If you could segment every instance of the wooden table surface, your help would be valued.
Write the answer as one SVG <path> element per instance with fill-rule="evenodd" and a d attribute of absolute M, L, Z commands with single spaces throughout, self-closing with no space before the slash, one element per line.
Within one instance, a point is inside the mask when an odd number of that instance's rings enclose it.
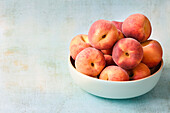
<path fill-rule="evenodd" d="M 170 6 L 169 8 L 170 1 L 166 0 L 145 0 L 141 1 L 137 0 L 110 0 L 106 1 L 98 0 L 84 0 L 80 1 L 76 0 L 0 0 L 0 99 L 0 113 L 126 113 L 169 113 L 170 111 L 170 63 L 170 15 Z M 69 45 L 72 38 L 79 34 L 87 34 L 91 24 L 96 20 L 101 19 L 123 21 L 125 18 L 134 13 L 143 13 L 150 19 L 153 29 L 151 37 L 159 41 L 163 47 L 165 66 L 160 79 L 155 88 L 145 95 L 136 98 L 121 100 L 115 100 L 100 98 L 87 93 L 74 84 L 68 70 L 67 60 L 69 52 Z"/>

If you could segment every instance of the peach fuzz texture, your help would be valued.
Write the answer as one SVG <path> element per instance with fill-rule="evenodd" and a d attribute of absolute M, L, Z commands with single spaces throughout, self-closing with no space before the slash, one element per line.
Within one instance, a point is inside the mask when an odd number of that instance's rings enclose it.
<path fill-rule="evenodd" d="M 83 50 L 78 54 L 76 58 L 75 63 L 76 70 L 84 74 L 95 77 L 96 76 L 100 74 L 100 73 L 103 69 L 104 68 L 106 63 L 105 60 L 104 56 L 102 52 L 94 48 L 90 47 L 87 48 Z"/>
<path fill-rule="evenodd" d="M 90 43 L 94 48 L 101 49 L 110 49 L 114 44 L 117 40 L 118 38 L 118 33 L 117 29 L 113 24 L 112 22 L 105 20 L 97 20 L 99 21 L 95 21 L 91 26 L 88 33 L 88 38 Z"/>
<path fill-rule="evenodd" d="M 151 24 L 149 20 L 145 15 L 141 14 L 133 14 L 126 18 L 122 25 L 122 30 L 123 34 L 127 37 L 131 37 L 139 41 L 140 42 L 146 41 L 150 36 L 151 35 L 152 27 L 151 29 Z"/>
<path fill-rule="evenodd" d="M 161 46 L 159 42 L 155 40 L 148 40 L 145 42 L 141 43 L 141 44 L 143 48 L 144 53 L 142 61 L 144 63 L 150 68 L 152 68 L 158 65 L 162 59 L 163 53 L 162 47 Z"/>
<path fill-rule="evenodd" d="M 123 33 L 118 29 L 118 40 L 125 38 L 124 37 Z"/>
<path fill-rule="evenodd" d="M 70 53 L 71 57 L 75 60 L 78 53 L 84 49 L 88 47 L 92 47 L 91 46 L 88 42 L 87 39 L 88 41 L 88 36 L 83 34 L 82 34 L 75 36 L 71 41 L 69 49 L 70 49 Z"/>
<path fill-rule="evenodd" d="M 130 38 L 125 38 L 120 40 L 115 44 L 115 45 L 113 49 L 112 56 L 113 59 L 116 64 L 121 67 L 125 69 L 132 69 L 136 67 L 141 61 L 143 57 L 143 49 L 140 43 L 134 39 Z"/>
<path fill-rule="evenodd" d="M 151 75 L 151 72 L 147 65 L 143 64 L 145 63 L 141 63 L 135 67 L 132 71 L 133 76 L 130 78 L 133 80 L 141 79 Z"/>
<path fill-rule="evenodd" d="M 129 76 L 125 70 L 120 67 L 116 66 L 107 66 L 101 73 L 99 77 L 99 79 L 111 81 L 128 81 L 129 80 Z"/>

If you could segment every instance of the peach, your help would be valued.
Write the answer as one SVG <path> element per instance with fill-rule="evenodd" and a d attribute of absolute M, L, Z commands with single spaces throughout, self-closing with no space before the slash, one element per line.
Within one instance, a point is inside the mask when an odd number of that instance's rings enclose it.
<path fill-rule="evenodd" d="M 88 40 L 88 36 L 84 34 L 80 34 L 80 35 L 75 36 L 71 41 L 69 49 L 70 49 L 70 53 L 71 57 L 75 60 L 78 53 L 84 49 L 88 47 L 91 47 L 91 45 L 90 45 Z"/>
<path fill-rule="evenodd" d="M 116 65 L 114 61 L 113 60 L 111 55 L 104 55 L 106 63 L 106 66 L 115 65 Z"/>
<path fill-rule="evenodd" d="M 112 49 L 114 48 L 109 48 L 111 49 L 101 50 L 101 52 L 105 55 L 112 55 Z"/>
<path fill-rule="evenodd" d="M 105 64 L 105 59 L 103 53 L 100 51 L 94 48 L 90 47 L 86 48 L 80 52 L 77 56 L 75 60 L 75 64 L 76 70 L 80 72 L 89 76 L 91 76 L 95 77 L 100 74 L 100 73 L 103 69 L 104 68 L 106 63 Z"/>
<path fill-rule="evenodd" d="M 122 32 L 122 26 L 123 22 L 113 21 L 111 22 L 114 24 L 118 31 L 118 40 L 122 39 L 123 37 L 124 39 L 124 36 Z"/>
<path fill-rule="evenodd" d="M 120 67 L 116 66 L 107 66 L 101 73 L 99 77 L 99 79 L 103 80 L 114 81 L 128 81 L 129 80 L 129 76 L 125 70 Z"/>
<path fill-rule="evenodd" d="M 88 38 L 91 45 L 95 48 L 104 50 L 105 49 L 110 49 L 114 44 L 117 40 L 118 38 L 118 32 L 116 28 L 112 23 L 112 22 L 105 20 L 97 20 L 99 21 L 95 21 L 91 26 L 88 33 Z"/>
<path fill-rule="evenodd" d="M 151 33 L 152 30 L 150 21 L 149 20 L 145 15 L 141 14 L 134 14 L 132 15 L 131 15 L 125 19 L 122 25 L 122 30 L 123 34 L 127 37 L 131 37 L 139 41 L 139 42 L 143 42 L 147 40 L 150 37 Z"/>
<path fill-rule="evenodd" d="M 112 22 L 118 30 L 122 31 L 122 26 L 123 22 L 116 21 L 112 21 Z"/>
<path fill-rule="evenodd" d="M 151 75 L 151 72 L 147 65 L 143 64 L 145 63 L 141 63 L 138 65 L 133 69 L 132 70 L 132 74 L 130 78 L 133 80 L 136 80 L 144 78 Z"/>
<path fill-rule="evenodd" d="M 119 30 L 118 31 L 118 40 L 123 39 L 121 38 L 125 38 L 124 37 L 123 33 Z"/>
<path fill-rule="evenodd" d="M 143 51 L 142 47 L 140 43 L 134 39 L 130 38 L 125 38 L 120 40 L 115 44 L 115 46 L 113 48 L 112 57 L 114 61 L 116 64 L 124 69 L 132 69 L 136 67 L 141 61 L 143 57 Z"/>
<path fill-rule="evenodd" d="M 162 59 L 163 51 L 161 46 L 159 42 L 155 40 L 148 40 L 142 43 L 141 44 L 143 48 L 144 55 L 143 56 L 142 62 L 148 66 L 150 68 L 152 68 L 158 65 Z"/>

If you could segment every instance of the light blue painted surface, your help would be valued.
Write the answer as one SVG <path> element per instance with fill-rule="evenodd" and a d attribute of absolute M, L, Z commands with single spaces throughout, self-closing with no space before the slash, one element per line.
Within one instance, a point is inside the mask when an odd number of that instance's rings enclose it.
<path fill-rule="evenodd" d="M 170 6 L 169 8 L 170 1 L 166 0 L 144 0 L 140 2 L 139 0 L 116 0 L 112 1 L 110 0 L 106 1 L 92 0 L 85 1 L 71 0 L 0 0 L 0 69 L 1 67 L 0 76 L 0 113 L 119 113 L 123 112 L 136 113 L 170 113 L 170 75 L 169 77 L 170 70 L 169 66 L 170 54 L 169 47 L 170 49 Z M 93 22 L 99 19 L 115 20 L 122 21 L 128 16 L 134 13 L 143 13 L 150 19 L 153 29 L 151 37 L 159 41 L 164 48 L 164 59 L 166 64 L 161 77 L 158 83 L 154 89 L 148 93 L 142 96 L 136 98 L 123 100 L 112 100 L 96 97 L 87 93 L 74 84 L 69 74 L 67 64 L 67 56 L 69 52 L 69 44 L 72 38 L 77 35 L 82 33 L 87 34 L 90 26 Z"/>

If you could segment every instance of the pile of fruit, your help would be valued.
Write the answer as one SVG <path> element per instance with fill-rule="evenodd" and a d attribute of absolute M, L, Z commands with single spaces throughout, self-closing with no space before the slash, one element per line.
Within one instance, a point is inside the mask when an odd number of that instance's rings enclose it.
<path fill-rule="evenodd" d="M 151 24 L 149 20 L 145 15 L 141 14 L 133 14 L 126 18 L 123 22 L 103 20 L 98 20 L 94 22 L 91 26 L 89 30 L 88 35 L 82 34 L 76 36 L 71 40 L 70 47 L 70 55 L 74 62 L 76 70 L 88 76 L 94 77 L 99 79 L 111 81 L 125 81 L 141 79 L 150 76 L 154 72 L 155 72 L 162 59 L 163 51 L 161 46 L 159 42 L 155 40 L 148 40 L 151 34 L 152 29 Z"/>

